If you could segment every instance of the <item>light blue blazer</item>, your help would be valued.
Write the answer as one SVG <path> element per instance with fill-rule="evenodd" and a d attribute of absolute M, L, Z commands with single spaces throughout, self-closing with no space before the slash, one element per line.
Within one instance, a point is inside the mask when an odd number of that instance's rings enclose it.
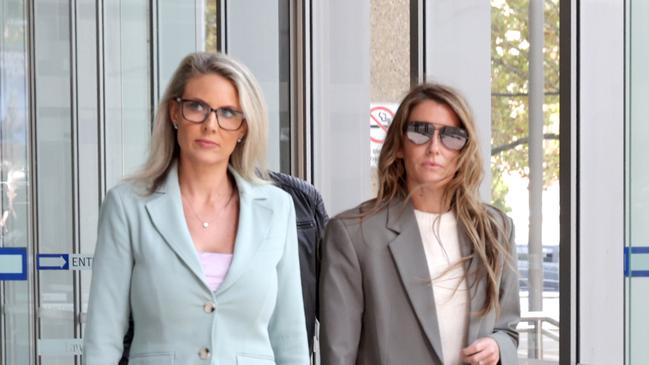
<path fill-rule="evenodd" d="M 207 286 L 183 213 L 177 173 L 174 166 L 162 186 L 151 195 L 143 195 L 140 189 L 129 183 L 122 183 L 109 191 L 101 209 L 84 340 L 83 364 L 117 364 L 122 354 L 123 338 L 128 326 L 129 312 L 134 316 L 134 332 L 129 365 L 180 365 L 191 364 L 236 365 L 309 364 L 301 288 L 294 208 L 290 196 L 272 185 L 252 185 L 231 169 L 240 195 L 240 214 L 232 264 L 221 286 L 213 294 Z"/>

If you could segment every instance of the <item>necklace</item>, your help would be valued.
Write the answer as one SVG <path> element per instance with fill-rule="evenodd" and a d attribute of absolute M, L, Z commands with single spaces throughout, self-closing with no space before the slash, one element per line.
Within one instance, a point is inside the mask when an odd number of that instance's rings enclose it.
<path fill-rule="evenodd" d="M 235 194 L 235 189 L 232 190 L 228 199 L 224 206 L 221 209 L 215 216 L 207 220 L 201 219 L 190 203 L 187 201 L 182 193 L 181 194 L 182 201 L 188 206 L 190 210 L 198 221 L 200 222 L 203 229 L 207 229 L 209 227 L 209 223 L 219 217 L 225 210 L 229 205 L 233 198 Z"/>

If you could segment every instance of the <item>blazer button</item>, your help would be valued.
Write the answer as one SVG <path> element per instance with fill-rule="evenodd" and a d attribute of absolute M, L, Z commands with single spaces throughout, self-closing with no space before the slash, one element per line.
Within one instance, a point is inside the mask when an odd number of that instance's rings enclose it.
<path fill-rule="evenodd" d="M 216 307 L 216 305 L 215 304 L 211 302 L 206 302 L 208 303 L 205 303 L 203 308 L 206 313 L 211 313 L 215 311 Z"/>
<path fill-rule="evenodd" d="M 211 354 L 209 349 L 205 347 L 202 348 L 201 348 L 198 354 L 200 358 L 200 359 L 205 360 L 209 359 L 211 355 Z"/>

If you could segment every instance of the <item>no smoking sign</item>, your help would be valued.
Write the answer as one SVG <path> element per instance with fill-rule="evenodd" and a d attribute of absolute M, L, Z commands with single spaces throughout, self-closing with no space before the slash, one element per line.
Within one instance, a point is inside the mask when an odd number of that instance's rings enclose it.
<path fill-rule="evenodd" d="M 370 105 L 370 118 L 369 122 L 370 130 L 370 163 L 372 167 L 377 167 L 379 154 L 387 132 L 387 130 L 391 122 L 398 107 L 398 104 L 390 103 L 379 103 Z"/>

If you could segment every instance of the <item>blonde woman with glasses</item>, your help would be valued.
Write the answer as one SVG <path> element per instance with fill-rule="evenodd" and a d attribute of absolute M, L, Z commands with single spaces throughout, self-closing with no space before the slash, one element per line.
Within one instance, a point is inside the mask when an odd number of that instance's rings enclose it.
<path fill-rule="evenodd" d="M 294 208 L 289 195 L 265 181 L 264 156 L 266 145 L 267 111 L 258 83 L 245 66 L 222 54 L 194 53 L 182 60 L 164 94 L 157 113 L 147 163 L 134 177 L 110 190 L 102 206 L 89 303 L 83 359 L 86 364 L 117 364 L 123 352 L 123 341 L 131 312 L 134 329 L 128 364 L 208 364 L 231 365 L 309 364 L 301 290 Z"/>
<path fill-rule="evenodd" d="M 379 186 L 376 198 L 330 220 L 322 248 L 320 295 L 322 363 L 326 365 L 368 364 L 449 365 L 517 365 L 519 306 L 518 279 L 514 264 L 513 226 L 510 219 L 495 208 L 479 201 L 478 190 L 483 172 L 475 125 L 467 104 L 457 92 L 443 85 L 423 84 L 412 89 L 401 103 L 390 126 L 379 158 L 378 175 Z"/>

